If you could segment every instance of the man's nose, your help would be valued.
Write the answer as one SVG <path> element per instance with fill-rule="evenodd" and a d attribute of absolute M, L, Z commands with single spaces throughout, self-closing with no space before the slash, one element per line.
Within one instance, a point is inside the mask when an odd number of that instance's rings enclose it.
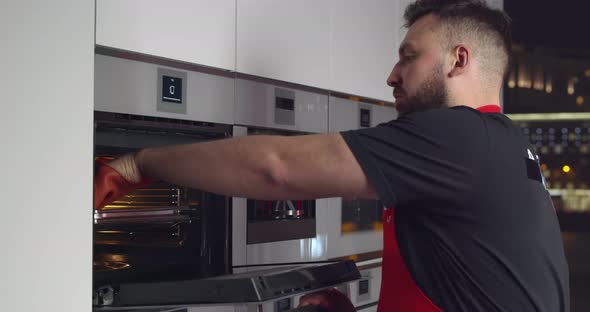
<path fill-rule="evenodd" d="M 399 86 L 401 85 L 402 81 L 401 77 L 400 72 L 399 64 L 396 64 L 392 70 L 386 82 L 388 86 L 392 87 Z"/>

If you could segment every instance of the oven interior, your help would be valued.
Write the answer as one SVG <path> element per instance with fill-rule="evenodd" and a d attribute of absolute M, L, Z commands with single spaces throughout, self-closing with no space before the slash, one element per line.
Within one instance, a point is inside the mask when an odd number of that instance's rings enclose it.
<path fill-rule="evenodd" d="M 227 197 L 160 181 L 155 181 L 94 212 L 93 280 L 95 286 L 114 285 L 118 283 L 181 280 L 216 276 L 230 273 L 230 221 L 231 200 Z M 95 112 L 95 158 L 113 158 L 126 153 L 132 153 L 142 148 L 199 142 L 231 137 L 231 128 L 226 126 L 173 119 Z"/>

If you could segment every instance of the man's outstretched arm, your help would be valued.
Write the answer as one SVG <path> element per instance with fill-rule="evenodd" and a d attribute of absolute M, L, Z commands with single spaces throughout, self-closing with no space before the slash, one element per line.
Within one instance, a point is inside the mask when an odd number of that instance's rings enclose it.
<path fill-rule="evenodd" d="M 329 197 L 362 198 L 376 198 L 375 194 L 357 161 L 340 134 L 339 133 L 298 136 L 265 136 L 261 135 L 185 145 L 142 150 L 133 157 L 122 158 L 110 164 L 131 181 L 140 181 L 142 176 L 157 179 L 225 195 L 264 199 L 307 199 Z M 135 164 L 141 173 L 133 172 Z"/>

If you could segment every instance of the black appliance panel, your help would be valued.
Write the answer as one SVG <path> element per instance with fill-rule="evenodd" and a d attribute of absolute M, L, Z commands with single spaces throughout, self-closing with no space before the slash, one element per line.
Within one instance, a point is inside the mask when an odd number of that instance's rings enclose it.
<path fill-rule="evenodd" d="M 230 264 L 230 216 L 231 200 L 227 197 L 160 181 L 156 181 L 103 208 L 95 211 L 94 218 L 93 282 L 95 290 L 95 297 L 99 297 L 100 289 L 115 288 L 122 284 L 139 282 L 152 283 L 210 277 L 231 273 Z M 108 158 L 135 151 L 141 148 L 198 142 L 231 137 L 231 127 L 209 123 L 123 114 L 95 112 L 95 157 Z"/>

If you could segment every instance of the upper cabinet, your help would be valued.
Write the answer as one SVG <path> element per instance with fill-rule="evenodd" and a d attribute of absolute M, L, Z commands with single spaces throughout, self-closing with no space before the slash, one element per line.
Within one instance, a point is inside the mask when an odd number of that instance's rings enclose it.
<path fill-rule="evenodd" d="M 236 11 L 235 0 L 182 0 L 170 1 L 148 0 L 96 0 L 96 44 L 131 51 L 177 60 L 235 71 L 235 18 Z"/>
<path fill-rule="evenodd" d="M 238 0 L 237 5 L 237 72 L 327 89 L 331 86 L 330 81 L 330 10 L 331 0 L 307 0 L 287 1 L 265 0 Z"/>
<path fill-rule="evenodd" d="M 398 58 L 397 53 L 402 25 L 399 1 L 388 0 L 368 0 L 364 1 L 352 0 L 332 0 L 331 51 L 331 90 L 387 101 L 393 101 L 392 89 L 386 85 L 386 80 Z"/>
<path fill-rule="evenodd" d="M 399 11 L 399 0 L 370 0 L 366 1 L 348 0 L 316 0 L 284 1 L 262 0 L 239 0 L 237 4 L 237 71 L 248 74 L 382 100 L 393 101 L 392 91 L 384 82 L 396 61 L 399 38 L 400 20 L 395 13 Z"/>
<path fill-rule="evenodd" d="M 384 83 L 398 57 L 397 48 L 404 34 L 402 14 L 405 7 L 412 0 L 292 0 L 288 1 L 264 0 L 184 0 L 168 1 L 146 0 L 97 0 L 97 10 L 96 41 L 98 45 L 131 51 L 273 79 L 386 101 L 393 101 L 392 90 Z"/>

